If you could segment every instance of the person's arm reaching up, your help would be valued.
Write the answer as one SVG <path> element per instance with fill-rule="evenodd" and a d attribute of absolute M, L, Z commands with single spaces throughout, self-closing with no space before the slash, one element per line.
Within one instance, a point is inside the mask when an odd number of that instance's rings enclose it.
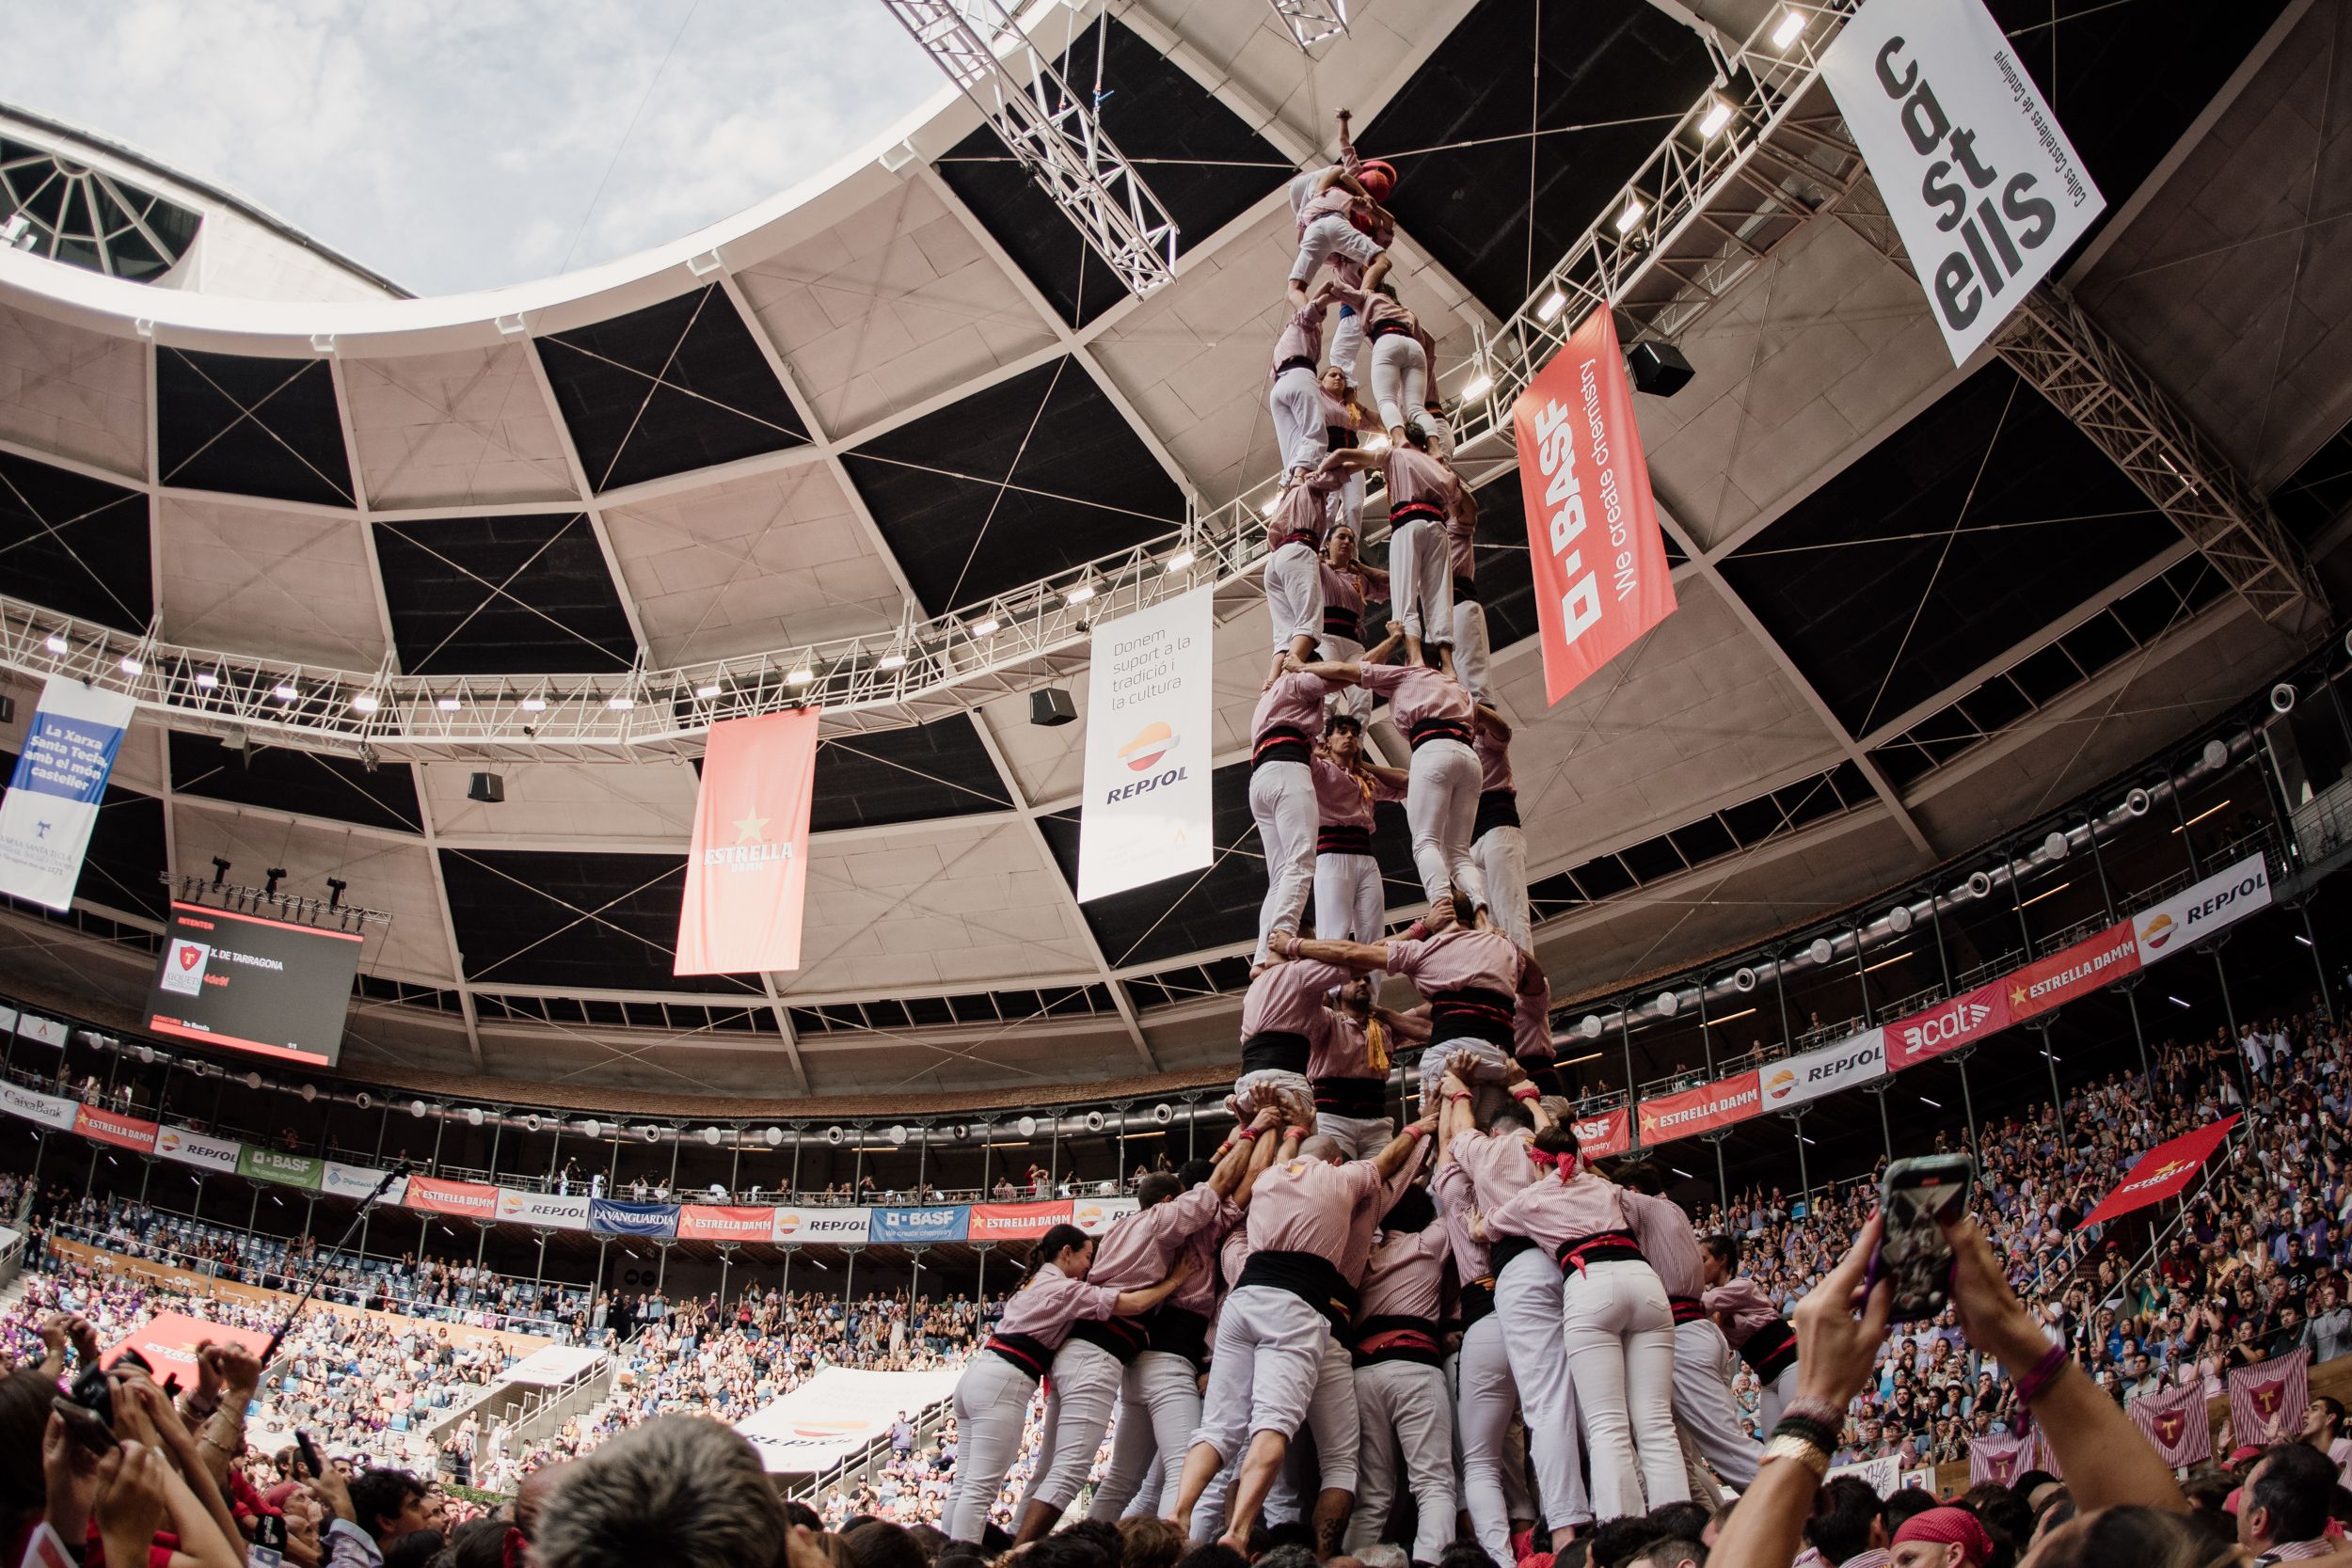
<path fill-rule="evenodd" d="M 1422 1144 L 1438 1123 L 1438 1113 L 1434 1110 L 1411 1123 L 1375 1156 L 1372 1162 L 1384 1182 L 1391 1182 L 1417 1159 Z"/>

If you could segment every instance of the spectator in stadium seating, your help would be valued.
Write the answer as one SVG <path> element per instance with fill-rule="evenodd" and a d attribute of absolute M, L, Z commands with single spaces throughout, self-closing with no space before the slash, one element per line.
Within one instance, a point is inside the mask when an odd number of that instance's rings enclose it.
<path fill-rule="evenodd" d="M 756 1452 L 745 1439 L 713 1420 L 671 1416 L 626 1433 L 572 1467 L 563 1482 L 562 1505 L 542 1517 L 532 1551 L 532 1568 L 644 1568 L 655 1563 L 691 1568 L 767 1568 L 785 1560 L 787 1528 L 785 1513 Z"/>
<path fill-rule="evenodd" d="M 387 1468 L 364 1471 L 347 1481 L 331 1467 L 311 1483 L 335 1515 L 326 1528 L 326 1568 L 382 1568 L 387 1548 L 395 1541 L 427 1528 L 425 1482 L 405 1471 Z"/>
<path fill-rule="evenodd" d="M 2237 1539 L 2254 1557 L 2256 1568 L 2328 1555 L 2333 1548 L 2326 1537 L 2330 1507 L 2338 1482 L 2338 1466 L 2326 1454 L 2301 1442 L 2280 1444 L 2266 1450 L 2249 1473 L 2237 1508 Z"/>

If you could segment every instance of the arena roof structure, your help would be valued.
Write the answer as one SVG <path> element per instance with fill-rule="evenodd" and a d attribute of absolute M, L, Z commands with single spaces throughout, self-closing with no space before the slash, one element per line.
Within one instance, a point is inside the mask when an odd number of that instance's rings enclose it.
<path fill-rule="evenodd" d="M 1563 999 L 1741 943 L 1930 868 L 2197 726 L 2318 634 L 2352 497 L 2351 14 L 2313 0 L 1993 0 L 2110 207 L 2032 319 L 1955 369 L 1800 40 L 1774 63 L 1750 53 L 1789 13 L 1824 37 L 1851 7 L 1756 0 L 1373 0 L 1329 37 L 1269 0 L 1056 0 L 1024 18 L 1178 225 L 1173 280 L 1133 295 L 950 87 L 868 152 L 726 223 L 630 260 L 486 294 L 418 300 L 247 215 L 246 265 L 196 279 L 146 239 L 76 261 L 62 211 L 0 253 L 0 680 L 15 700 L 11 757 L 41 676 L 69 669 L 141 699 L 71 916 L 0 913 L 0 974 L 119 1002 L 143 989 L 170 872 L 273 869 L 394 918 L 369 939 L 346 1067 L 771 1098 L 1194 1075 L 1229 1061 L 1263 873 L 1246 799 L 1246 735 L 1268 642 L 1248 529 L 1278 468 L 1263 387 L 1294 235 L 1287 180 L 1329 156 L 1332 111 L 1352 108 L 1363 151 L 1396 164 L 1399 287 L 1438 340 L 1437 383 L 1462 409 L 1482 510 L 1481 566 L 1549 969 Z M 1677 613 L 1555 710 L 1545 710 L 1518 484 L 1495 427 L 1580 265 L 1620 309 L 1621 332 L 1678 345 L 1696 376 L 1638 412 L 1675 565 Z M 1193 580 L 1220 582 L 1216 863 L 1210 871 L 1081 906 L 1074 897 L 1082 726 L 1033 726 L 1028 693 L 1059 684 L 1086 715 L 1086 626 Z M 809 700 L 824 705 L 803 969 L 701 980 L 670 974 L 701 736 L 716 719 Z M 56 127 L 0 114 L 0 200 L 29 210 L 9 163 L 90 163 L 192 219 L 195 253 L 240 220 L 225 197 Z M 1379 835 L 1396 919 L 1418 903 L 1400 815 Z M 1742 105 L 1718 157 L 1691 130 L 1716 97 Z M 501 802 L 470 798 L 477 771 L 501 775 Z"/>

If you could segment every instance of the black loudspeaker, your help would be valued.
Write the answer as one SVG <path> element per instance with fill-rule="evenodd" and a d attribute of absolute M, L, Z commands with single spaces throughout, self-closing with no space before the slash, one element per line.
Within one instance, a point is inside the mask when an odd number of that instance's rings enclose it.
<path fill-rule="evenodd" d="M 468 796 L 470 800 L 486 803 L 501 803 L 505 800 L 501 776 L 485 771 L 471 773 Z"/>
<path fill-rule="evenodd" d="M 1694 376 L 1693 367 L 1683 354 L 1674 345 L 1646 341 L 1636 345 L 1627 354 L 1629 367 L 1636 390 L 1661 397 L 1669 397 L 1679 391 Z"/>
<path fill-rule="evenodd" d="M 1044 688 L 1032 690 L 1030 721 L 1035 725 L 1052 727 L 1073 722 L 1077 717 L 1073 697 L 1067 690 L 1056 688 Z"/>
<path fill-rule="evenodd" d="M 15 717 L 15 701 L 13 697 L 0 694 L 0 724 L 12 723 Z"/>

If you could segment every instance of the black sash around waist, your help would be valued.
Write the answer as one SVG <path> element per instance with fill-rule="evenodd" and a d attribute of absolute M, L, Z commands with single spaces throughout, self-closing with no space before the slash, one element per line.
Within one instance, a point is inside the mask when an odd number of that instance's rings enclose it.
<path fill-rule="evenodd" d="M 1288 1291 L 1305 1301 L 1330 1323 L 1335 1330 L 1344 1331 L 1353 1316 L 1357 1292 L 1346 1281 L 1335 1263 L 1318 1254 L 1296 1251 L 1269 1250 L 1251 1253 L 1234 1288 L 1263 1286 Z"/>
<path fill-rule="evenodd" d="M 1359 446 L 1358 433 L 1351 427 L 1341 425 L 1326 425 L 1327 446 L 1327 451 L 1353 450 Z"/>
<path fill-rule="evenodd" d="M 1055 1352 L 1034 1337 L 1017 1333 L 996 1333 L 989 1338 L 983 1347 L 1034 1379 L 1044 1378 L 1050 1369 Z"/>
<path fill-rule="evenodd" d="M 1351 1363 L 1358 1368 L 1388 1361 L 1406 1361 L 1434 1367 L 1440 1364 L 1442 1353 L 1441 1329 L 1435 1320 L 1398 1314 L 1381 1314 L 1368 1317 L 1354 1325 L 1350 1337 Z M 1367 1348 L 1367 1341 L 1385 1336 L 1394 1337 L 1380 1345 Z"/>
<path fill-rule="evenodd" d="M 1495 1311 L 1495 1282 L 1492 1275 L 1480 1279 L 1464 1283 L 1460 1289 L 1459 1299 L 1460 1325 L 1465 1331 Z"/>
<path fill-rule="evenodd" d="M 1494 1276 L 1498 1278 L 1507 1263 L 1523 1253 L 1537 1250 L 1535 1243 L 1526 1236 L 1506 1235 L 1493 1239 L 1489 1244 L 1489 1263 Z"/>
<path fill-rule="evenodd" d="M 1555 1255 L 1565 1273 L 1581 1274 L 1589 1264 L 1612 1261 L 1645 1261 L 1635 1238 L 1626 1231 L 1605 1231 L 1569 1240 L 1559 1247 Z"/>
<path fill-rule="evenodd" d="M 1368 338 L 1374 340 L 1400 334 L 1411 334 L 1412 328 L 1411 324 L 1393 318 L 1389 318 L 1372 326 L 1367 333 Z"/>
<path fill-rule="evenodd" d="M 1481 988 L 1467 987 L 1436 992 L 1431 998 L 1431 1041 L 1439 1043 L 1461 1038 L 1477 1038 L 1508 1050 L 1514 1043 L 1515 999 L 1504 993 Z"/>
<path fill-rule="evenodd" d="M 1516 1059 L 1530 1082 L 1534 1084 L 1541 1095 L 1565 1095 L 1566 1091 L 1555 1060 L 1550 1054 L 1519 1054 Z"/>
<path fill-rule="evenodd" d="M 1362 640 L 1362 616 L 1360 610 L 1327 602 L 1323 611 L 1322 631 L 1326 637 L 1338 637 L 1360 643 Z"/>
<path fill-rule="evenodd" d="M 1697 1298 L 1669 1295 L 1668 1300 L 1674 1322 L 1677 1326 L 1687 1323 L 1708 1321 L 1708 1316 L 1701 1302 Z"/>
<path fill-rule="evenodd" d="M 1754 1332 L 1739 1349 L 1737 1354 L 1756 1373 L 1761 1383 L 1771 1384 L 1796 1363 L 1798 1347 L 1793 1328 L 1781 1319 L 1776 1318 Z"/>
<path fill-rule="evenodd" d="M 1319 825 L 1317 839 L 1317 855 L 1333 854 L 1373 855 L 1372 830 L 1366 825 L 1351 823 L 1334 823 Z"/>
<path fill-rule="evenodd" d="M 1447 515 L 1444 507 L 1435 501 L 1417 499 L 1391 505 L 1390 512 L 1390 519 L 1392 529 L 1399 528 L 1409 522 L 1422 520 L 1443 523 Z"/>
<path fill-rule="evenodd" d="M 1207 1318 L 1201 1313 L 1164 1305 L 1148 1313 L 1140 1320 L 1147 1333 L 1149 1349 L 1183 1356 L 1198 1370 L 1208 1358 Z"/>
<path fill-rule="evenodd" d="M 1472 834 L 1472 843 L 1493 829 L 1502 827 L 1522 827 L 1522 822 L 1518 810 L 1515 788 L 1483 790 L 1478 799 Z"/>
<path fill-rule="evenodd" d="M 1450 718 L 1431 718 L 1419 721 L 1410 725 L 1408 736 L 1412 750 L 1418 751 L 1424 744 L 1441 740 L 1451 740 L 1469 745 L 1471 738 L 1471 727 L 1469 721 Z"/>
<path fill-rule="evenodd" d="M 1303 530 L 1294 530 L 1270 538 L 1267 546 L 1268 554 L 1272 555 L 1293 544 L 1306 545 L 1311 551 L 1319 549 L 1321 541 L 1312 533 Z"/>
<path fill-rule="evenodd" d="M 1317 1111 L 1346 1117 L 1368 1119 L 1380 1117 L 1386 1113 L 1387 1086 L 1385 1078 L 1325 1076 L 1311 1079 L 1313 1101 Z"/>
<path fill-rule="evenodd" d="M 1252 769 L 1274 762 L 1292 762 L 1311 764 L 1312 756 L 1312 742 L 1303 731 L 1292 726 L 1279 725 L 1271 727 L 1254 741 L 1251 761 Z"/>
<path fill-rule="evenodd" d="M 1452 577 L 1452 594 L 1455 603 L 1478 603 L 1479 599 L 1475 580 L 1472 577 L 1456 574 Z"/>
<path fill-rule="evenodd" d="M 1316 362 L 1313 357 L 1303 356 L 1293 356 L 1279 362 L 1274 366 L 1272 373 L 1275 378 L 1279 378 L 1293 369 L 1302 369 L 1314 370 Z"/>
<path fill-rule="evenodd" d="M 1124 1367 L 1149 1344 L 1147 1330 L 1135 1319 L 1114 1317 L 1101 1322 L 1083 1320 L 1074 1323 L 1070 1332 L 1070 1338 L 1093 1344 L 1109 1353 Z"/>
<path fill-rule="evenodd" d="M 1303 1073 L 1311 1052 L 1310 1041 L 1303 1032 L 1261 1030 L 1244 1039 L 1242 1051 L 1242 1071 L 1244 1075 L 1259 1071 L 1279 1071 Z"/>

